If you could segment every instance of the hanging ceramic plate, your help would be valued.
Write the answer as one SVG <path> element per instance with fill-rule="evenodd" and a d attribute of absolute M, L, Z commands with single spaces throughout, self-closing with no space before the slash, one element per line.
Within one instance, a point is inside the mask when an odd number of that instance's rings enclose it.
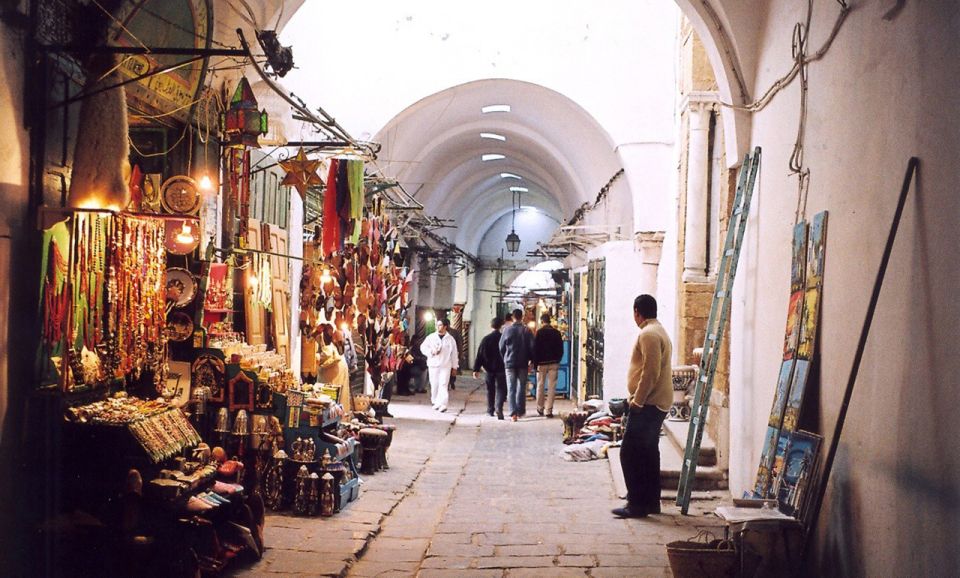
<path fill-rule="evenodd" d="M 198 246 L 200 242 L 199 229 L 199 223 L 194 220 L 188 219 L 184 221 L 177 219 L 166 219 L 165 226 L 165 249 L 172 254 L 179 255 L 186 255 L 193 252 Z M 188 222 L 189 231 L 185 233 L 183 226 L 184 222 Z"/>
<path fill-rule="evenodd" d="M 171 177 L 162 185 L 160 197 L 161 204 L 166 212 L 184 215 L 188 214 L 192 215 L 197 213 L 201 203 L 201 194 L 195 181 L 187 176 L 182 175 Z"/>
<path fill-rule="evenodd" d="M 184 268 L 174 267 L 166 269 L 166 299 L 168 302 L 172 301 L 175 308 L 183 308 L 192 302 L 196 296 L 198 288 L 196 279 L 191 272 Z"/>
<path fill-rule="evenodd" d="M 192 336 L 194 327 L 193 322 L 190 316 L 183 312 L 176 311 L 171 313 L 168 317 L 166 329 L 167 336 L 170 341 L 182 342 L 187 340 Z"/>

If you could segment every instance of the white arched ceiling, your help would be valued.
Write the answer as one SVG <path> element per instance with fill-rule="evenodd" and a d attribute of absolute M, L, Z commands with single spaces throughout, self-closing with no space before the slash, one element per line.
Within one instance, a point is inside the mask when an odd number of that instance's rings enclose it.
<path fill-rule="evenodd" d="M 448 237 L 468 252 L 477 253 L 489 231 L 511 213 L 511 186 L 527 187 L 520 200 L 521 205 L 535 208 L 537 233 L 526 238 L 544 237 L 543 224 L 552 223 L 543 241 L 584 202 L 592 201 L 599 189 L 621 166 L 610 136 L 578 105 L 559 93 L 534 84 L 512 80 L 490 79 L 459 85 L 423 99 L 396 115 L 373 139 L 383 145 L 378 162 L 385 176 L 396 179 L 424 205 L 428 214 L 457 221 L 457 228 L 448 232 Z M 481 107 L 497 104 L 510 104 L 511 111 L 482 114 Z M 480 138 L 480 132 L 496 133 L 507 138 L 503 141 Z M 483 162 L 482 154 L 503 154 L 505 159 Z M 500 173 L 519 175 L 521 179 L 501 178 Z M 518 226 L 517 233 L 524 239 L 523 230 Z"/>

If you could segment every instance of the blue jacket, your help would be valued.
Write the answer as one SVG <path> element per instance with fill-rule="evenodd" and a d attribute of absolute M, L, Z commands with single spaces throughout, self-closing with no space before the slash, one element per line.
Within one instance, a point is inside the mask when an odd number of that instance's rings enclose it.
<path fill-rule="evenodd" d="M 514 323 L 503 330 L 499 343 L 499 349 L 503 357 L 505 369 L 526 369 L 533 356 L 534 346 L 534 337 L 531 331 L 522 323 Z"/>

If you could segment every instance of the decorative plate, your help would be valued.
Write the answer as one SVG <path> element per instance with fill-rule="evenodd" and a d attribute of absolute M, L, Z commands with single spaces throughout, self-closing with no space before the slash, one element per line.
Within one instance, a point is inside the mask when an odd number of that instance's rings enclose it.
<path fill-rule="evenodd" d="M 187 176 L 181 175 L 169 178 L 162 186 L 160 196 L 161 204 L 166 212 L 177 214 L 196 214 L 201 204 L 201 194 L 195 181 Z"/>
<path fill-rule="evenodd" d="M 198 288 L 195 276 L 186 268 L 172 267 L 166 270 L 166 300 L 174 302 L 174 308 L 183 308 L 192 302 L 196 296 Z"/>
<path fill-rule="evenodd" d="M 167 322 L 166 331 L 169 340 L 180 342 L 185 341 L 192 336 L 194 327 L 193 321 L 190 316 L 183 312 L 174 312 L 169 315 Z"/>
<path fill-rule="evenodd" d="M 191 221 L 189 234 L 191 238 L 190 242 L 186 242 L 181 238 L 183 235 L 183 222 L 176 219 L 167 219 L 165 225 L 165 240 L 164 244 L 167 251 L 176 255 L 186 255 L 192 253 L 198 246 L 200 242 L 199 229 L 199 223 Z"/>

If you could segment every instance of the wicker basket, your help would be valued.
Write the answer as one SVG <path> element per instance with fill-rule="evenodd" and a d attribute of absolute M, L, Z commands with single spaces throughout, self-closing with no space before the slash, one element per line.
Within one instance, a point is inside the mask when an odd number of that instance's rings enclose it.
<path fill-rule="evenodd" d="M 677 578 L 734 578 L 738 576 L 738 558 L 732 542 L 721 540 L 699 541 L 695 539 L 671 542 L 666 545 L 669 562 L 673 575 Z"/>

